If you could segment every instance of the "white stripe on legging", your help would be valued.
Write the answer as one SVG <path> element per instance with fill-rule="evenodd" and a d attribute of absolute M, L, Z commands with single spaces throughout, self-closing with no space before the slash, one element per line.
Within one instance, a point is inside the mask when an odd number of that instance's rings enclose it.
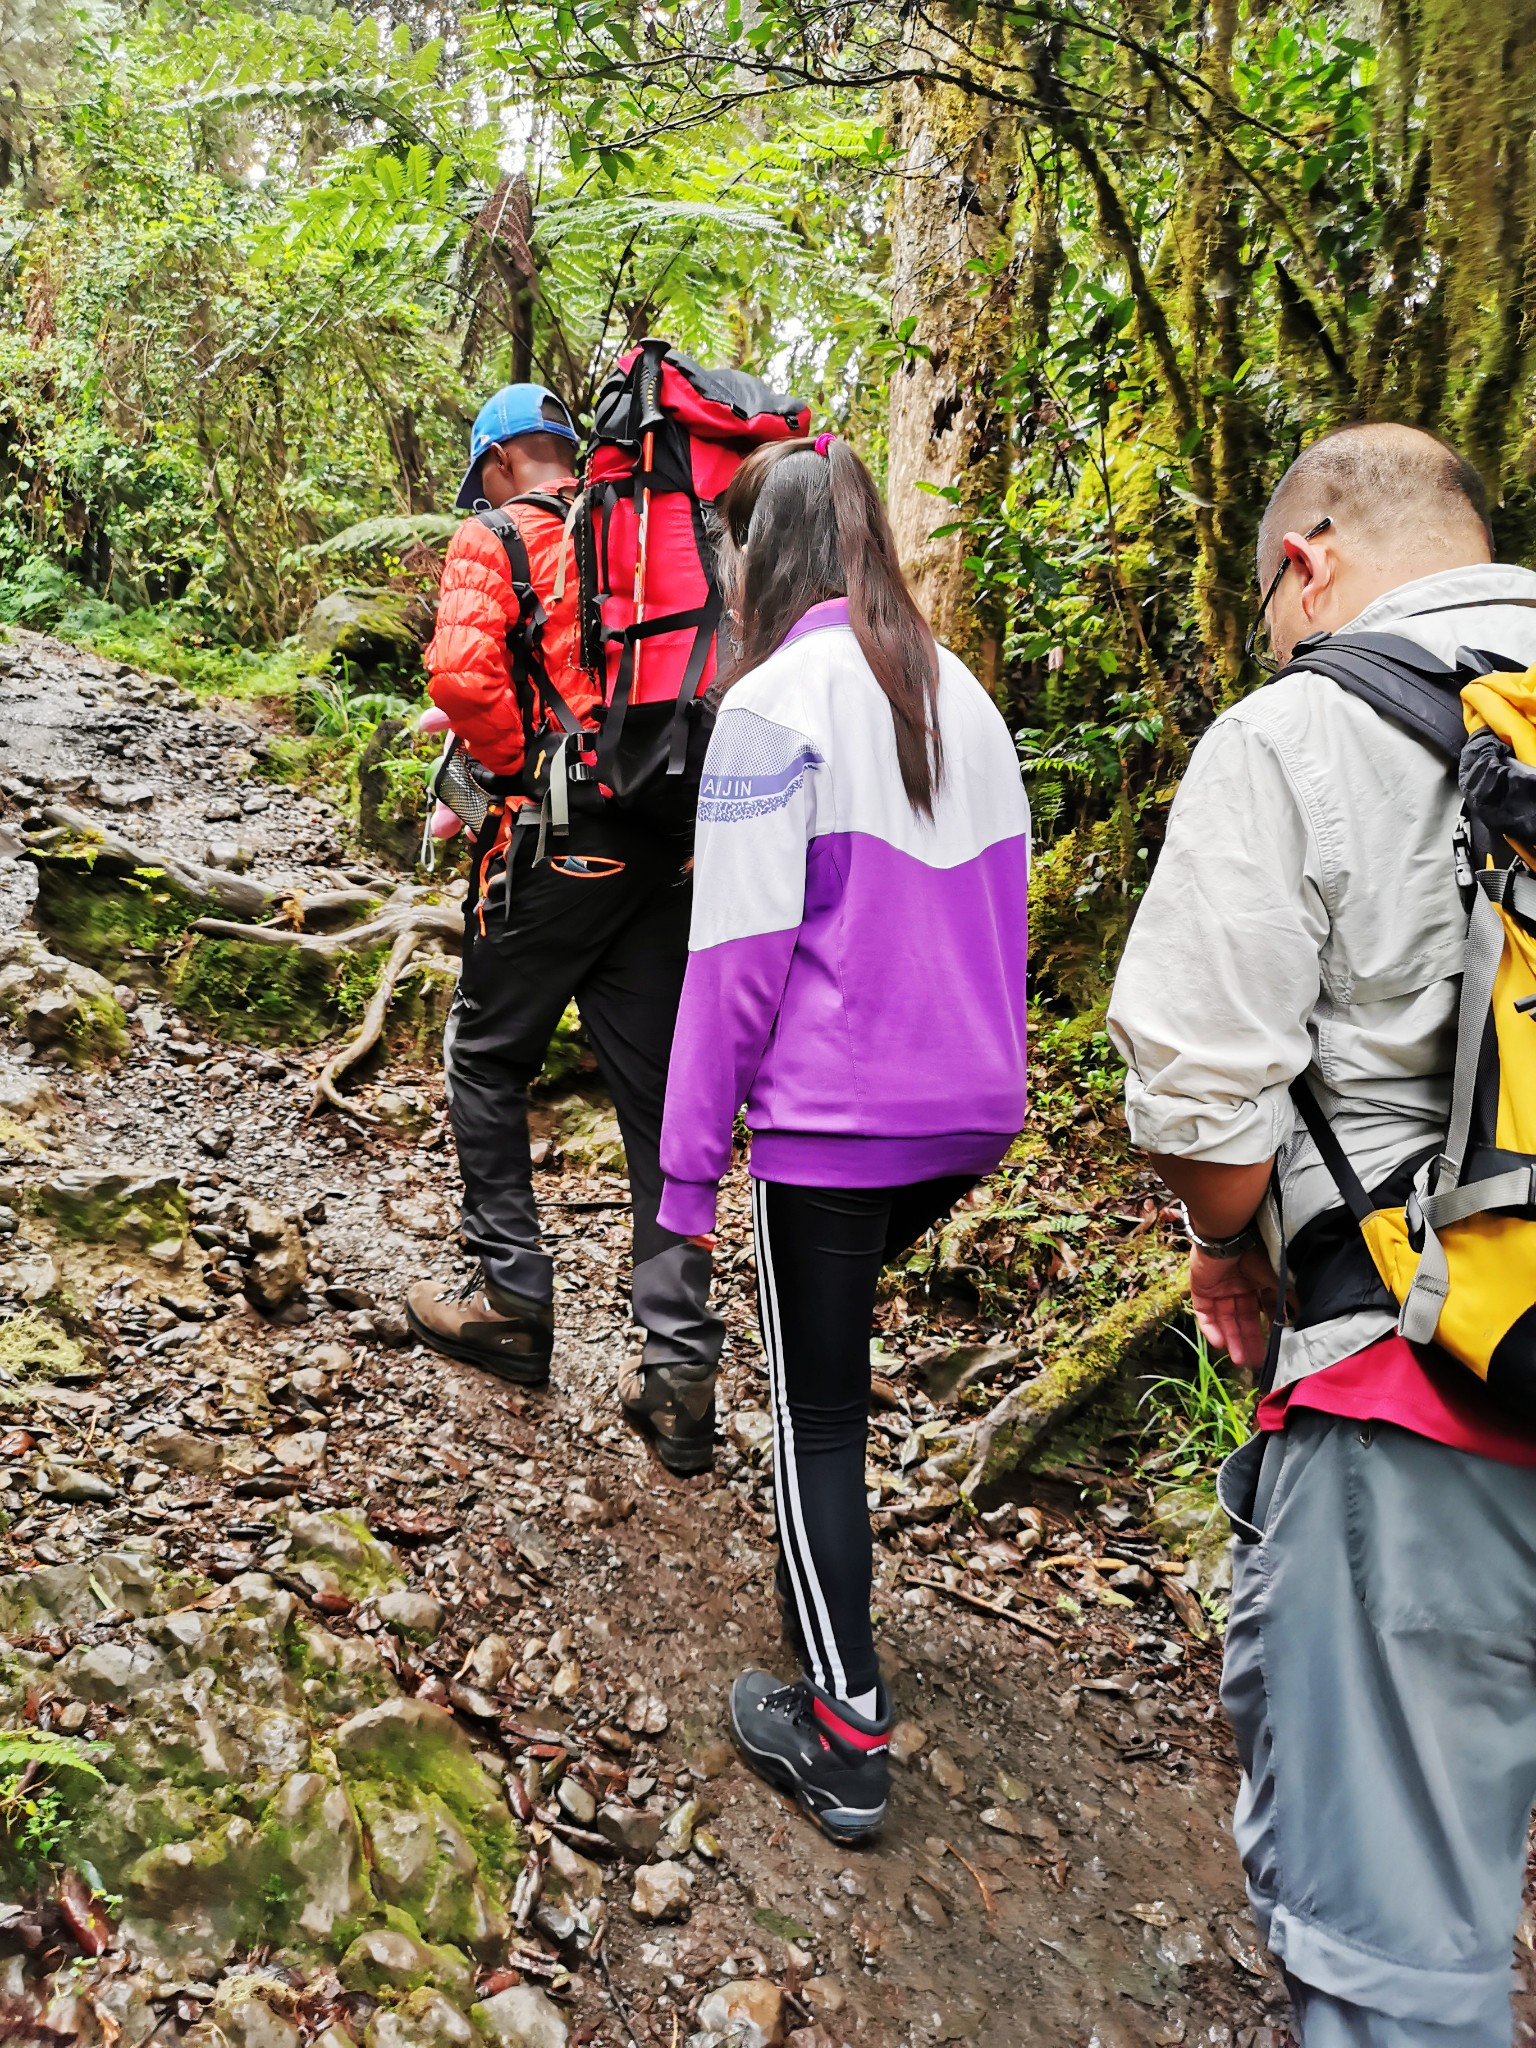
<path fill-rule="evenodd" d="M 823 1592 L 817 1579 L 806 1533 L 795 1454 L 794 1433 L 785 1389 L 781 1331 L 769 1231 L 766 1184 L 754 1178 L 752 1186 L 760 1304 L 775 1429 L 775 1476 L 779 1531 L 808 1648 L 815 1668 L 810 1675 L 818 1686 L 841 1697 L 846 1693 L 846 1681 Z"/>

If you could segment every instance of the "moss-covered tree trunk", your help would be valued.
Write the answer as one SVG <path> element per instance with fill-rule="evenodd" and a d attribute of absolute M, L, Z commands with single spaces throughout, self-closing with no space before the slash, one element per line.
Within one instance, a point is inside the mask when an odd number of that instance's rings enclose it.
<path fill-rule="evenodd" d="M 1014 277 L 1010 256 L 1019 178 L 1019 124 L 1008 111 L 944 83 L 924 78 L 904 84 L 894 99 L 894 127 L 903 156 L 890 210 L 893 327 L 908 347 L 891 380 L 888 426 L 888 487 L 892 522 L 903 565 L 940 639 L 967 660 L 991 687 L 999 674 L 1003 620 L 998 602 L 983 599 L 967 563 L 966 521 L 999 501 L 1009 479 L 1009 422 L 1002 377 L 1010 365 Z"/>

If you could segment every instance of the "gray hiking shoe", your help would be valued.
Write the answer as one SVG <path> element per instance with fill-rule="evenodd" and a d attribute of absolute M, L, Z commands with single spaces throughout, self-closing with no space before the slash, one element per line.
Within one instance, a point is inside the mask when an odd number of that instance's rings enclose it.
<path fill-rule="evenodd" d="M 716 1374 L 713 1367 L 658 1366 L 646 1369 L 636 1360 L 627 1362 L 620 1377 L 621 1410 L 626 1420 L 648 1441 L 665 1469 L 680 1477 L 696 1476 L 713 1469 L 715 1441 L 714 1395 Z"/>

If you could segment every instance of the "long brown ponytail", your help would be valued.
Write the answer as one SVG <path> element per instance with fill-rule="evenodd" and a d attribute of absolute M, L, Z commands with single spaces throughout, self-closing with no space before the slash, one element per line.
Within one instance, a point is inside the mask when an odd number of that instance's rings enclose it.
<path fill-rule="evenodd" d="M 847 597 L 851 626 L 865 659 L 891 706 L 902 786 L 914 810 L 929 817 L 943 769 L 943 747 L 937 721 L 938 664 L 936 642 L 902 575 L 889 522 L 870 472 L 847 443 L 831 437 L 822 446 L 803 439 L 761 447 L 745 460 L 722 497 L 720 508 L 729 545 L 728 579 L 740 621 L 740 651 L 724 687 L 762 664 L 809 607 L 828 598 Z"/>

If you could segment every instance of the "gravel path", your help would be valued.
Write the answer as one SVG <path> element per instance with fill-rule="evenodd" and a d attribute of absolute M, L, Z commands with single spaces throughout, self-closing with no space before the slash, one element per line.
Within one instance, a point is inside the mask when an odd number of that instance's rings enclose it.
<path fill-rule="evenodd" d="M 987 1530 L 901 1512 L 925 1487 L 926 1444 L 948 1412 L 926 1392 L 924 1354 L 941 1341 L 986 1339 L 973 1307 L 913 1296 L 890 1310 L 873 1455 L 886 1529 L 876 1551 L 881 1634 L 902 1731 L 890 1829 L 873 1852 L 840 1852 L 738 1766 L 724 1737 L 725 1687 L 748 1661 L 789 1671 L 773 1622 L 763 1379 L 751 1313 L 744 1181 L 737 1175 L 724 1207 L 721 1283 L 731 1334 L 722 1388 L 729 1437 L 711 1481 L 673 1482 L 616 1419 L 614 1387 L 626 1343 L 623 1180 L 563 1155 L 561 1105 L 543 1113 L 552 1143 L 543 1177 L 562 1317 L 552 1390 L 529 1397 L 407 1345 L 397 1303 L 410 1279 L 455 1271 L 454 1178 L 435 1072 L 388 1069 L 361 1088 L 394 1124 L 307 1115 L 314 1056 L 206 1042 L 141 993 L 125 1057 L 107 1072 L 72 1073 L 0 1038 L 0 1082 L 22 1092 L 44 1074 L 59 1107 L 30 1117 L 0 1176 L 19 1218 L 0 1277 L 0 1313 L 35 1315 L 63 1301 L 87 1355 L 76 1371 L 7 1388 L 0 1462 L 6 1571 L 64 1566 L 136 1543 L 222 1587 L 264 1570 L 314 1602 L 332 1633 L 380 1647 L 403 1689 L 449 1706 L 501 1770 L 525 1783 L 542 1755 L 570 1784 L 550 1806 L 535 1779 L 535 1839 L 589 1856 L 600 1887 L 601 1939 L 545 1907 L 521 1939 L 522 1974 L 550 1985 L 576 2039 L 617 2044 L 715 2040 L 700 1999 L 748 1979 L 785 1994 L 769 2018 L 801 2048 L 973 2040 L 986 2048 L 1198 2043 L 1281 2048 L 1285 1996 L 1254 1948 L 1225 1824 L 1234 1778 L 1214 1700 L 1215 1650 L 1189 1634 L 1160 1586 L 1178 1571 L 1145 1523 L 1146 1494 L 1105 1455 L 1024 1495 Z M 15 856 L 26 816 L 60 797 L 151 843 L 201 857 L 211 840 L 239 836 L 260 873 L 314 889 L 382 868 L 352 859 L 327 808 L 255 774 L 264 728 L 250 713 L 207 709 L 52 643 L 25 635 L 0 652 L 0 921 L 25 916 L 32 870 Z M 64 1171 L 151 1168 L 180 1176 L 196 1233 L 174 1265 L 117 1244 L 70 1243 L 26 1208 L 32 1191 Z M 360 1513 L 440 1613 L 430 1642 L 389 1634 L 370 1607 L 291 1575 L 294 1515 Z M 594 1800 L 657 1868 L 656 1828 L 668 1823 L 689 1886 L 686 1919 L 652 1924 L 633 1911 L 637 1861 L 591 1840 Z M 294 2039 L 361 2040 L 369 2004 L 295 1977 Z M 265 1219 L 303 1283 L 272 1316 L 247 1299 Z M 214 1984 L 173 1985 L 160 1974 L 154 2041 L 203 2026 Z M 0 1987 L 37 1998 L 35 1952 Z M 69 1631 L 30 1646 L 46 1670 Z M 59 1726 L 105 1726 L 103 1705 Z"/>

